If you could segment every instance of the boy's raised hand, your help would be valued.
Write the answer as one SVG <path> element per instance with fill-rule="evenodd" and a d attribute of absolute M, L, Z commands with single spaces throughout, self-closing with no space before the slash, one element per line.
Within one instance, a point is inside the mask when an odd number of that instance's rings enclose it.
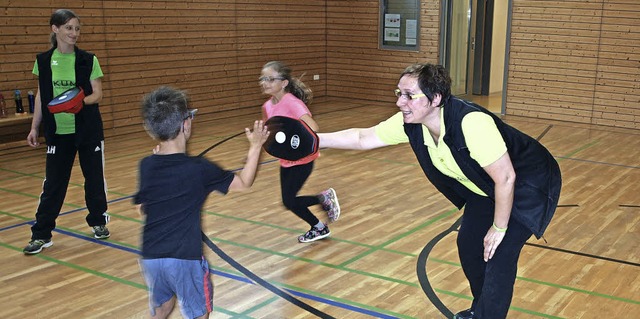
<path fill-rule="evenodd" d="M 253 131 L 249 128 L 245 128 L 245 131 L 247 138 L 252 146 L 256 146 L 261 147 L 266 141 L 270 133 L 268 129 L 264 124 L 263 120 L 257 120 L 254 122 Z"/>

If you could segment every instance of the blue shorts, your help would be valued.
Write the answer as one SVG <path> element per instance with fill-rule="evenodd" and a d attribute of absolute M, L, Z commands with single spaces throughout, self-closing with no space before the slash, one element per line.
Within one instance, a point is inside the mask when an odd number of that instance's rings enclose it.
<path fill-rule="evenodd" d="M 192 260 L 169 258 L 147 259 L 140 259 L 140 265 L 146 282 L 149 289 L 149 303 L 152 316 L 155 316 L 155 310 L 163 304 L 167 302 L 175 295 L 182 313 L 185 318 L 195 318 L 212 312 L 213 308 L 213 285 L 210 277 L 209 266 L 204 256 L 201 260 Z"/>

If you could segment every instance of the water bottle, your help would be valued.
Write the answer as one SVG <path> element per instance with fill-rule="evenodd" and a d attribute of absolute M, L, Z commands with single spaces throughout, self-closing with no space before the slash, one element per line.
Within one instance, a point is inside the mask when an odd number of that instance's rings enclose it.
<path fill-rule="evenodd" d="M 15 90 L 15 98 L 16 110 L 16 114 L 23 114 L 24 112 L 24 110 L 22 102 L 21 94 L 20 90 Z"/>
<path fill-rule="evenodd" d="M 28 91 L 28 97 L 29 109 L 29 113 L 34 113 L 35 101 L 35 97 L 33 91 Z"/>
<path fill-rule="evenodd" d="M 5 118 L 9 115 L 8 114 L 6 107 L 6 103 L 2 94 L 0 92 L 0 118 Z"/>

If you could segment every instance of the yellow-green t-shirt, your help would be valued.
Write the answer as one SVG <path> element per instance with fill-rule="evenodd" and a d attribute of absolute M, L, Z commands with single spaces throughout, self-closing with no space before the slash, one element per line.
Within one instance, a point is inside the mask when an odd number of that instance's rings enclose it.
<path fill-rule="evenodd" d="M 55 49 L 51 58 L 51 64 L 53 91 L 53 97 L 57 96 L 67 90 L 76 87 L 75 79 L 75 61 L 76 57 L 75 52 L 71 53 L 62 53 Z M 56 134 L 71 134 L 75 133 L 75 114 L 66 112 L 61 112 L 54 114 L 56 125 Z M 99 64 L 97 57 L 94 56 L 92 72 L 91 71 L 90 80 L 103 77 L 103 73 Z M 36 59 L 32 73 L 39 77 L 38 63 Z"/>
<path fill-rule="evenodd" d="M 471 157 L 478 162 L 481 167 L 485 167 L 499 159 L 507 150 L 504 141 L 491 117 L 481 112 L 471 112 L 464 117 L 461 124 L 463 133 Z M 440 114 L 441 123 L 438 144 L 434 141 L 427 128 L 423 125 L 423 137 L 426 145 L 429 149 L 430 158 L 434 166 L 443 174 L 455 179 L 473 192 L 482 196 L 487 196 L 483 191 L 466 177 L 455 161 L 448 146 L 443 141 L 445 134 L 444 113 L 442 108 Z M 388 119 L 376 125 L 375 130 L 377 137 L 386 144 L 391 145 L 410 142 L 404 130 L 403 114 L 399 112 Z"/>

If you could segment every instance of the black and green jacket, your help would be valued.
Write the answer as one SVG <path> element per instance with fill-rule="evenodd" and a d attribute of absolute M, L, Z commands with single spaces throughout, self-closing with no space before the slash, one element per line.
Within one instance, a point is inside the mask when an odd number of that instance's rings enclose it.
<path fill-rule="evenodd" d="M 54 98 L 53 91 L 51 64 L 51 58 L 55 49 L 53 48 L 36 56 L 37 60 L 39 72 L 39 85 L 41 102 L 42 120 L 44 127 L 44 134 L 47 144 L 51 144 L 55 140 L 56 124 L 53 114 L 49 112 L 47 105 Z M 94 104 L 84 105 L 81 111 L 75 115 L 75 128 L 76 132 L 75 137 L 77 145 L 98 142 L 104 140 L 103 125 L 98 103 Z M 93 67 L 94 54 L 88 52 L 75 47 L 76 58 L 75 63 L 75 80 L 76 86 L 81 87 L 84 91 L 85 96 L 93 93 L 90 78 Z"/>
<path fill-rule="evenodd" d="M 536 237 L 540 238 L 549 224 L 557 207 L 561 186 L 561 173 L 557 162 L 544 146 L 536 140 L 505 123 L 494 114 L 478 105 L 457 98 L 451 97 L 443 106 L 445 133 L 443 140 L 450 149 L 456 162 L 464 174 L 490 198 L 494 199 L 494 183 L 492 179 L 476 161 L 471 158 L 462 130 L 461 122 L 464 116 L 471 112 L 482 112 L 491 116 L 504 140 L 516 174 L 513 207 L 510 215 L 531 230 Z M 467 203 L 462 194 L 469 193 L 462 190 L 464 186 L 455 180 L 441 173 L 431 162 L 427 148 L 424 143 L 421 124 L 404 124 L 405 132 L 420 164 L 427 177 L 439 191 L 460 209 Z"/>

